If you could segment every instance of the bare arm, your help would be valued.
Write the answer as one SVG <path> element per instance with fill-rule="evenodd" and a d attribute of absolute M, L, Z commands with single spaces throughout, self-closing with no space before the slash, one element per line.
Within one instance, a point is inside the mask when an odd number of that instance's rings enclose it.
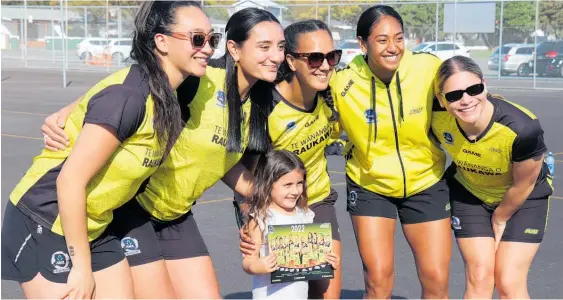
<path fill-rule="evenodd" d="M 252 253 L 251 255 L 245 255 L 243 259 L 243 268 L 245 272 L 252 275 L 261 274 L 266 274 L 271 273 L 277 269 L 277 260 L 274 252 L 272 251 L 268 256 L 264 257 L 260 257 L 260 249 L 258 246 Z M 249 223 L 249 231 L 251 236 L 253 240 L 258 241 L 260 245 L 262 242 L 262 234 L 258 225 L 255 219 L 252 219 Z"/>
<path fill-rule="evenodd" d="M 252 192 L 254 184 L 254 177 L 240 161 L 234 166 L 223 176 L 222 181 L 228 186 L 243 197 L 249 197 Z"/>
<path fill-rule="evenodd" d="M 512 172 L 513 180 L 513 184 L 505 193 L 502 201 L 494 212 L 495 220 L 502 222 L 507 222 L 526 200 L 535 187 L 535 184 L 542 167 L 543 155 L 528 159 L 521 162 L 514 162 Z"/>
<path fill-rule="evenodd" d="M 91 263 L 91 255 L 88 237 L 86 210 L 86 188 L 89 182 L 105 164 L 118 147 L 120 143 L 117 137 L 116 129 L 108 125 L 102 125 L 86 123 L 83 128 L 72 151 L 66 161 L 57 179 L 57 194 L 61 221 L 68 249 L 73 265 L 68 281 L 70 298 L 90 297 L 94 287 L 89 292 L 90 284 L 94 284 Z"/>
<path fill-rule="evenodd" d="M 258 162 L 260 155 L 255 155 L 247 153 L 245 153 L 241 159 L 240 162 L 251 174 L 255 174 L 255 172 Z M 242 214 L 246 213 L 248 209 L 248 205 L 245 200 L 247 198 L 243 196 L 235 191 L 234 194 L 235 201 L 237 201 L 238 202 L 241 209 Z"/>

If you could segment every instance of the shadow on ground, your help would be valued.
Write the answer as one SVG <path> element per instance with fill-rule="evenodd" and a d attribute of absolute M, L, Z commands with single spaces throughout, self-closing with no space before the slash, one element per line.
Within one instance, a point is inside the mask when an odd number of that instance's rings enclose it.
<path fill-rule="evenodd" d="M 343 289 L 341 293 L 341 299 L 362 299 L 363 297 L 363 290 L 355 290 Z M 224 299 L 252 299 L 252 292 L 237 292 L 239 293 L 235 293 L 229 294 L 224 296 Z M 407 299 L 407 298 L 400 296 L 396 295 L 392 295 L 390 299 Z"/>

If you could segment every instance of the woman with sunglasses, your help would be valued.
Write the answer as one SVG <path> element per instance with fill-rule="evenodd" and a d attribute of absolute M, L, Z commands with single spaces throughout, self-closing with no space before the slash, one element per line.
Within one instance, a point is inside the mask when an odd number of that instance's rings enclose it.
<path fill-rule="evenodd" d="M 334 49 L 332 35 L 327 25 L 319 20 L 308 20 L 291 24 L 284 31 L 286 46 L 286 57 L 278 72 L 277 84 L 273 90 L 274 107 L 268 118 L 268 127 L 272 147 L 277 150 L 284 149 L 296 153 L 303 162 L 307 171 L 308 206 L 315 214 L 314 223 L 331 223 L 333 250 L 340 258 L 341 250 L 339 228 L 334 207 L 338 194 L 331 188 L 324 149 L 333 141 L 332 136 L 338 121 L 338 114 L 335 110 L 330 89 L 328 83 L 334 69 L 340 60 L 342 51 Z M 334 279 L 309 281 L 309 298 L 339 298 L 341 289 L 341 271 L 339 267 L 335 269 Z M 251 238 L 242 232 L 241 251 L 246 255 L 257 255 L 261 245 L 253 245 Z"/>
<path fill-rule="evenodd" d="M 178 99 L 183 99 L 187 105 L 183 107 L 182 118 L 187 123 L 169 155 L 138 192 L 136 198 L 118 211 L 112 225 L 124 237 L 122 241 L 132 241 L 132 247 L 122 242 L 130 264 L 138 271 L 134 272 L 134 280 L 140 282 L 138 294 L 152 298 L 160 298 L 171 293 L 159 294 L 151 282 L 154 276 L 153 269 L 166 268 L 168 283 L 158 290 L 174 291 L 177 298 L 220 298 L 218 285 L 211 258 L 195 221 L 191 208 L 197 198 L 221 179 L 238 193 L 246 196 L 251 188 L 253 177 L 239 161 L 245 151 L 263 153 L 270 147 L 266 130 L 267 114 L 262 113 L 271 111 L 272 101 L 271 89 L 279 66 L 283 60 L 284 42 L 283 30 L 277 19 L 268 11 L 249 7 L 233 14 L 226 26 L 227 33 L 226 54 L 219 60 L 211 61 L 203 78 L 191 77 L 185 80 L 177 90 Z"/>
<path fill-rule="evenodd" d="M 466 287 L 464 298 L 492 298 L 495 285 L 500 298 L 529 298 L 527 287 L 527 275 L 534 257 L 538 250 L 546 228 L 549 205 L 549 197 L 552 193 L 551 178 L 547 166 L 543 161 L 543 154 L 547 151 L 540 122 L 530 111 L 499 96 L 493 96 L 487 92 L 482 71 L 472 59 L 461 56 L 454 56 L 443 63 L 439 69 L 435 81 L 435 92 L 440 104 L 435 106 L 432 121 L 432 131 L 453 159 L 452 170 L 455 175 L 449 179 L 451 198 L 452 226 L 466 267 Z"/>
<path fill-rule="evenodd" d="M 135 297 L 133 280 L 118 237 L 109 224 L 116 209 L 131 199 L 138 188 L 157 168 L 161 159 L 169 154 L 174 142 L 182 130 L 181 105 L 173 92 L 188 76 L 203 76 L 213 51 L 210 47 L 192 49 L 189 43 L 168 36 L 166 32 L 180 32 L 189 31 L 196 26 L 207 32 L 211 30 L 210 22 L 197 3 L 188 1 L 162 2 L 143 2 L 136 17 L 132 50 L 132 56 L 138 63 L 110 75 L 98 83 L 83 96 L 70 115 L 66 130 L 69 137 L 69 148 L 58 152 L 44 151 L 35 158 L 33 164 L 13 191 L 6 209 L 2 231 L 2 279 L 19 281 L 26 298 L 131 298 Z"/>
<path fill-rule="evenodd" d="M 440 59 L 428 53 L 414 53 L 405 49 L 402 17 L 392 8 L 384 5 L 377 5 L 363 12 L 358 21 L 357 32 L 358 41 L 365 55 L 359 55 L 344 69 L 334 74 L 331 85 L 342 128 L 347 134 L 353 150 L 348 154 L 346 166 L 348 199 L 346 208 L 350 214 L 364 268 L 366 298 L 389 298 L 393 287 L 394 275 L 394 237 L 397 213 L 406 238 L 414 254 L 418 277 L 422 286 L 422 298 L 447 298 L 451 241 L 448 189 L 443 176 L 445 169 L 445 156 L 429 133 L 433 99 L 433 77 L 440 64 Z"/>

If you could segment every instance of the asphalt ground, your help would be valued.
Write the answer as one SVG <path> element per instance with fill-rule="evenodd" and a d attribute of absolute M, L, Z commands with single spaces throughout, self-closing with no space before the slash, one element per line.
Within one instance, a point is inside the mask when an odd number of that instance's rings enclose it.
<path fill-rule="evenodd" d="M 1 183 L 2 216 L 10 193 L 32 162 L 32 158 L 39 153 L 43 145 L 40 128 L 46 116 L 74 100 L 107 74 L 88 72 L 70 72 L 67 77 L 68 87 L 62 89 L 62 74 L 58 70 L 14 69 L 3 68 L 1 74 L 2 81 L 1 126 L 2 164 Z M 226 298 L 251 298 L 251 277 L 241 269 L 241 258 L 238 248 L 238 236 L 231 201 L 232 192 L 221 182 L 205 193 L 194 208 L 194 215 L 213 259 L 221 289 L 221 295 Z M 529 290 L 532 298 L 560 298 L 563 294 L 563 237 L 559 231 L 563 226 L 563 191 L 556 189 L 563 185 L 563 175 L 558 175 L 555 181 L 556 190 L 552 198 L 547 233 L 529 272 Z M 532 86 L 529 80 L 501 81 L 502 88 L 493 80 L 489 80 L 489 88 L 492 92 L 502 94 L 508 99 L 527 107 L 537 115 L 545 132 L 545 139 L 550 151 L 556 154 L 558 174 L 563 166 L 563 143 L 559 118 L 563 118 L 563 92 L 552 90 L 536 90 L 524 89 Z M 329 168 L 333 187 L 340 195 L 336 205 L 342 240 L 343 254 L 342 261 L 343 273 L 342 298 L 361 298 L 364 288 L 362 267 L 349 217 L 345 210 L 346 197 L 344 163 L 341 157 L 329 156 Z M 396 233 L 394 298 L 419 298 L 421 292 L 411 251 L 398 224 Z M 465 283 L 464 268 L 458 249 L 454 245 L 452 257 L 450 276 L 450 295 L 453 299 L 462 297 Z M 1 298 L 24 298 L 16 282 L 1 281 Z M 556 87 L 563 88 L 563 83 L 556 83 Z"/>

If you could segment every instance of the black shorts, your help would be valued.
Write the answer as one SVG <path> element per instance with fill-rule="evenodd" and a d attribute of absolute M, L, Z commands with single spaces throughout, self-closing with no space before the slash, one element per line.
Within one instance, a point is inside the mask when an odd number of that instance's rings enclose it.
<path fill-rule="evenodd" d="M 444 219 L 450 217 L 450 209 L 448 188 L 445 178 L 423 191 L 408 198 L 396 198 L 384 196 L 365 189 L 354 182 L 347 175 L 347 210 L 351 216 L 366 216 L 396 219 L 398 211 L 399 218 L 402 224 L 413 224 Z"/>
<path fill-rule="evenodd" d="M 330 223 L 332 232 L 332 239 L 340 241 L 339 225 L 336 217 L 336 213 L 334 205 L 338 197 L 338 193 L 331 188 L 329 196 L 323 200 L 308 207 L 315 213 L 314 223 Z"/>
<path fill-rule="evenodd" d="M 9 201 L 6 207 L 2 229 L 1 260 L 1 279 L 6 280 L 12 280 L 20 282 L 26 282 L 31 280 L 39 273 L 49 281 L 59 283 L 66 283 L 72 264 L 71 260 L 68 254 L 65 238 L 38 224 L 24 214 Z M 92 270 L 96 272 L 121 262 L 124 258 L 118 238 L 106 230 L 101 236 L 90 243 L 91 253 Z"/>
<path fill-rule="evenodd" d="M 166 222 L 154 220 L 139 204 L 136 200 L 132 200 L 114 212 L 114 219 L 111 225 L 112 229 L 120 239 L 123 252 L 131 266 L 136 266 L 160 260 L 171 260 L 189 258 L 209 255 L 206 245 L 200 233 L 195 220 L 191 211 L 183 216 L 175 220 Z"/>
<path fill-rule="evenodd" d="M 484 203 L 472 194 L 453 178 L 449 183 L 450 187 L 452 214 L 452 228 L 456 238 L 487 237 L 494 237 L 491 220 L 495 207 Z M 540 243 L 542 239 L 547 226 L 547 221 L 549 206 L 549 198 L 543 198 L 541 199 L 528 199 L 524 203 L 508 221 L 501 241 L 505 241 L 535 243 Z"/>

